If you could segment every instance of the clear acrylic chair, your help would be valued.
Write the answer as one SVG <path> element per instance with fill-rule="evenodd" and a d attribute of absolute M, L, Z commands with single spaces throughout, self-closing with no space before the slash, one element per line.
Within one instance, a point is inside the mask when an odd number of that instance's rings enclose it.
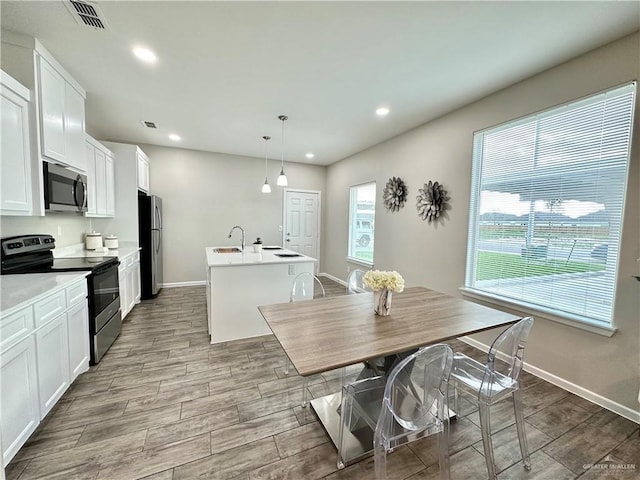
<path fill-rule="evenodd" d="M 295 302 L 314 299 L 316 297 L 325 297 L 326 293 L 323 285 L 317 276 L 309 272 L 302 272 L 295 277 L 290 292 L 290 302 Z M 304 376 L 302 389 L 303 393 L 302 406 L 305 407 L 308 405 L 307 394 L 307 380 Z M 284 374 L 288 376 L 290 368 L 290 362 L 288 359 L 285 364 Z M 318 291 L 315 287 L 319 287 Z"/>
<path fill-rule="evenodd" d="M 326 293 L 323 285 L 317 276 L 309 272 L 302 272 L 295 277 L 290 292 L 290 302 L 294 302 L 304 300 L 310 300 L 317 296 L 325 297 Z M 320 287 L 318 291 L 316 291 L 316 287 Z"/>
<path fill-rule="evenodd" d="M 354 294 L 363 293 L 371 290 L 365 286 L 363 278 L 366 271 L 359 269 L 352 269 L 347 279 L 347 284 L 346 288 L 347 294 Z"/>
<path fill-rule="evenodd" d="M 449 429 L 448 382 L 453 360 L 453 352 L 450 346 L 443 343 L 423 348 L 403 359 L 393 368 L 388 377 L 373 377 L 345 385 L 342 391 L 341 416 L 341 426 L 339 434 L 339 454 L 338 467 L 343 468 L 349 454 L 350 446 L 356 442 L 363 443 L 370 442 L 372 431 L 376 479 L 386 479 L 386 454 L 398 446 L 429 435 L 437 434 L 440 472 L 441 479 L 449 479 L 449 462 L 448 447 Z"/>
<path fill-rule="evenodd" d="M 523 464 L 526 471 L 530 470 L 531 466 L 526 437 L 519 379 L 523 364 L 524 350 L 527 338 L 534 322 L 533 318 L 526 317 L 506 330 L 495 339 L 489 351 L 486 365 L 481 363 L 461 353 L 455 353 L 450 377 L 454 385 L 455 410 L 459 411 L 458 398 L 458 387 L 477 396 L 485 459 L 490 480 L 497 479 L 496 469 L 491 438 L 490 406 L 512 394 L 516 425 Z"/>

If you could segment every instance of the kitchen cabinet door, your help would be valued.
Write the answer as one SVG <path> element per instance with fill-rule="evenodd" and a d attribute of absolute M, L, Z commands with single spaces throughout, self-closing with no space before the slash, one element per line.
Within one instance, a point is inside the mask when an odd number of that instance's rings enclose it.
<path fill-rule="evenodd" d="M 83 301 L 70 308 L 67 314 L 68 344 L 69 346 L 69 367 L 70 383 L 75 380 L 79 374 L 84 372 L 88 369 L 90 353 L 89 346 L 89 330 L 88 309 L 87 300 Z"/>
<path fill-rule="evenodd" d="M 121 311 L 122 321 L 128 312 L 128 307 L 130 303 L 129 295 L 131 290 L 129 284 L 126 266 L 122 266 L 118 268 L 119 280 L 119 291 Z"/>
<path fill-rule="evenodd" d="M 40 413 L 42 419 L 47 414 L 69 386 L 69 361 L 67 313 L 60 315 L 40 329 L 36 333 L 37 364 Z"/>
<path fill-rule="evenodd" d="M 40 419 L 38 408 L 38 388 L 36 368 L 36 350 L 34 336 L 29 336 L 0 355 L 0 407 L 2 447 L 3 462 L 4 466 L 9 462 L 36 429 Z"/>
<path fill-rule="evenodd" d="M 43 156 L 66 164 L 65 113 L 66 82 L 60 73 L 41 56 L 38 56 L 40 97 L 41 152 Z"/>
<path fill-rule="evenodd" d="M 137 156 L 138 162 L 138 188 L 148 194 L 150 189 L 149 160 L 143 153 L 139 151 Z"/>
<path fill-rule="evenodd" d="M 97 206 L 96 213 L 101 216 L 105 214 L 107 209 L 106 182 L 106 156 L 104 152 L 97 148 L 94 150 L 95 162 L 95 166 L 96 172 L 95 176 L 96 188 L 96 194 L 97 198 L 96 203 Z"/>
<path fill-rule="evenodd" d="M 87 135 L 86 141 L 87 176 L 89 185 L 88 192 L 88 208 L 86 216 L 91 217 L 113 217 L 115 214 L 115 169 L 112 153 L 99 142 Z"/>
<path fill-rule="evenodd" d="M 127 270 L 126 274 L 127 276 L 127 285 L 128 289 L 127 300 L 128 300 L 127 307 L 127 312 L 130 312 L 133 308 L 135 304 L 135 270 L 132 264 Z"/>
<path fill-rule="evenodd" d="M 64 115 L 66 164 L 80 171 L 86 171 L 85 140 L 85 98 L 70 84 L 65 82 L 65 115 Z"/>
<path fill-rule="evenodd" d="M 97 198 L 99 187 L 97 183 L 96 176 L 95 147 L 91 143 L 87 142 L 85 144 L 87 172 L 87 211 L 85 215 L 88 217 L 93 217 L 98 215 L 97 207 Z"/>
<path fill-rule="evenodd" d="M 111 217 L 115 216 L 115 178 L 114 161 L 112 155 L 105 155 L 105 186 L 106 204 L 105 215 Z"/>
<path fill-rule="evenodd" d="M 29 90 L 2 72 L 0 88 L 0 107 L 2 140 L 0 144 L 0 215 L 30 215 L 32 211 L 31 160 L 29 120 Z"/>
<path fill-rule="evenodd" d="M 139 253 L 138 253 L 134 262 L 132 266 L 133 273 L 132 277 L 133 285 L 133 289 L 134 305 L 140 303 L 141 299 L 141 287 L 140 268 Z"/>

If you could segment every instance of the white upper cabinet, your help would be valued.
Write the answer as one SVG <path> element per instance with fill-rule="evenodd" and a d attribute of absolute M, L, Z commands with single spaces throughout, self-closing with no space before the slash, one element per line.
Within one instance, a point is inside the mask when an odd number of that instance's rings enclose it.
<path fill-rule="evenodd" d="M 84 139 L 85 133 L 85 92 L 77 87 L 74 80 L 46 53 L 42 51 L 36 54 L 38 69 L 39 97 L 41 134 L 40 143 L 40 151 L 45 160 L 49 160 L 66 165 L 82 172 L 86 171 Z"/>
<path fill-rule="evenodd" d="M 0 215 L 31 215 L 33 207 L 31 168 L 32 159 L 30 145 L 29 110 L 30 94 L 29 90 L 5 73 L 0 70 L 0 106 L 1 124 L 0 129 L 2 137 L 0 144 Z"/>
<path fill-rule="evenodd" d="M 43 156 L 55 161 L 66 163 L 65 116 L 66 105 L 65 107 L 66 82 L 60 73 L 42 57 L 38 56 L 40 96 L 39 94 L 40 103 L 41 151 Z"/>
<path fill-rule="evenodd" d="M 150 183 L 149 164 L 149 160 L 147 156 L 139 149 L 137 156 L 138 180 L 138 188 L 148 194 L 150 190 Z"/>
<path fill-rule="evenodd" d="M 66 161 L 67 165 L 71 166 L 81 171 L 86 171 L 86 164 L 84 152 L 85 146 L 85 99 L 82 93 L 78 92 L 70 83 L 66 83 L 65 96 L 65 123 Z"/>
<path fill-rule="evenodd" d="M 112 152 L 99 142 L 86 134 L 85 149 L 85 156 L 87 168 L 88 192 L 88 199 L 86 216 L 91 217 L 113 217 L 115 214 L 115 177 L 113 156 Z"/>
<path fill-rule="evenodd" d="M 87 169 L 85 149 L 85 104 L 86 92 L 82 87 L 46 49 L 37 39 L 19 33 L 2 30 L 1 45 L 0 67 L 30 92 L 31 100 L 23 110 L 28 118 L 23 127 L 28 129 L 27 142 L 30 148 L 30 170 L 27 184 L 24 180 L 25 168 L 14 168 L 4 161 L 16 163 L 19 157 L 4 154 L 12 148 L 12 153 L 20 152 L 14 136 L 10 142 L 6 141 L 9 136 L 5 132 L 20 132 L 15 121 L 15 107 L 5 109 L 8 104 L 3 96 L 2 111 L 2 172 L 2 192 L 0 196 L 0 215 L 44 215 L 42 161 L 58 163 L 84 174 Z M 14 120 L 10 120 L 11 110 L 14 110 Z"/>
<path fill-rule="evenodd" d="M 31 135 L 36 135 L 37 153 L 42 161 L 53 162 L 70 167 L 75 170 L 84 173 L 86 168 L 84 139 L 85 131 L 85 90 L 37 39 L 12 32 L 2 31 L 2 56 L 0 60 L 2 69 L 30 90 L 33 96 L 32 109 L 35 128 Z"/>
<path fill-rule="evenodd" d="M 95 146 L 89 141 L 89 136 L 85 144 L 86 153 L 87 175 L 87 212 L 84 214 L 89 217 L 97 216 L 97 203 L 96 180 Z"/>
<path fill-rule="evenodd" d="M 115 213 L 115 167 L 114 160 L 111 154 L 105 154 L 105 176 L 106 198 L 106 216 L 114 217 Z"/>

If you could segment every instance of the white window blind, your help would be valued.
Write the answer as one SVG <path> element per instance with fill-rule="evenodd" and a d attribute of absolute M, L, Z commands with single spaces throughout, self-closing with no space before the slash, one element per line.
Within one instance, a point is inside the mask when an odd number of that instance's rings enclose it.
<path fill-rule="evenodd" d="M 622 219 L 628 171 L 636 87 L 633 83 L 474 134 L 472 188 L 465 287 L 473 291 L 526 306 L 536 307 L 560 316 L 597 325 L 609 325 L 612 320 Z"/>

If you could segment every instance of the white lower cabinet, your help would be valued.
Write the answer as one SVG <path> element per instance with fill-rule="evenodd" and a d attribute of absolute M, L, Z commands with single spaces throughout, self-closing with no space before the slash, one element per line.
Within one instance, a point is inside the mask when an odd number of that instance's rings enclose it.
<path fill-rule="evenodd" d="M 40 400 L 40 414 L 42 419 L 48 413 L 69 386 L 69 350 L 67 315 L 66 313 L 59 316 L 36 332 L 37 365 Z"/>
<path fill-rule="evenodd" d="M 87 302 L 85 301 L 70 308 L 67 314 L 69 353 L 69 369 L 70 383 L 74 381 L 80 374 L 87 370 L 90 357 L 89 340 L 89 328 L 88 309 Z"/>
<path fill-rule="evenodd" d="M 89 334 L 87 294 L 87 283 L 83 276 L 70 283 L 54 289 L 46 295 L 20 308 L 0 313 L 0 412 L 0 430 L 2 441 L 2 464 L 7 465 L 77 376 L 89 368 Z"/>
<path fill-rule="evenodd" d="M 2 441 L 3 464 L 6 465 L 17 452 L 35 430 L 40 421 L 38 394 L 38 384 L 36 366 L 36 347 L 34 335 L 30 335 L 0 355 L 0 409 L 2 420 L 0 424 Z"/>
<path fill-rule="evenodd" d="M 121 263 L 119 270 L 119 287 L 121 311 L 123 321 L 125 317 L 141 299 L 140 276 L 140 266 L 139 251 L 120 259 Z"/>

